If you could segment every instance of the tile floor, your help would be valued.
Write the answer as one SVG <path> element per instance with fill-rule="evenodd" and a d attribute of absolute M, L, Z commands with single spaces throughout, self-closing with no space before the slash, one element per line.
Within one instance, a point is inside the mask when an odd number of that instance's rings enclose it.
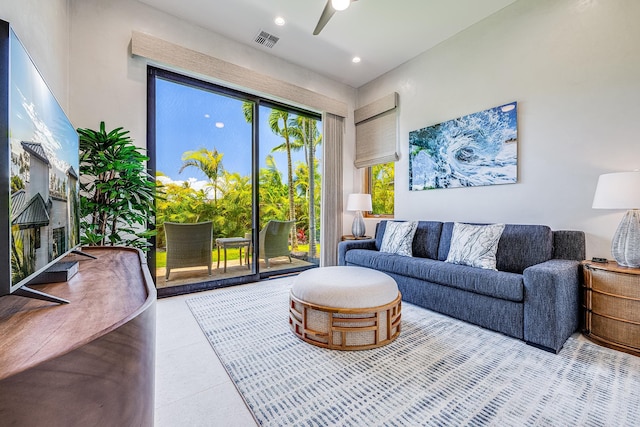
<path fill-rule="evenodd" d="M 214 290 L 201 293 L 160 299 L 157 302 L 155 423 L 157 427 L 188 427 L 210 426 L 223 427 L 230 426 L 237 427 L 256 427 L 254 419 L 220 362 L 184 301 L 195 296 L 215 292 Z"/>

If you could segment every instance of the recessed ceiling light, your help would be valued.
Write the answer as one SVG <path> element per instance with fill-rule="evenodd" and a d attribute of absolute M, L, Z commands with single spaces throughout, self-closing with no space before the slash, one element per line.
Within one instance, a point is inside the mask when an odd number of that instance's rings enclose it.
<path fill-rule="evenodd" d="M 210 115 L 208 114 L 204 114 L 205 119 L 206 118 L 210 118 Z"/>
<path fill-rule="evenodd" d="M 357 56 L 356 56 L 352 58 L 352 62 L 354 63 L 358 63 L 361 62 L 361 58 Z"/>
<path fill-rule="evenodd" d="M 351 2 L 351 0 L 332 0 L 331 2 L 332 6 L 336 11 L 340 11 L 344 10 L 348 8 Z"/>
<path fill-rule="evenodd" d="M 224 123 L 222 122 L 216 122 L 215 126 L 218 128 L 222 128 L 224 127 Z"/>
<path fill-rule="evenodd" d="M 280 26 L 284 26 L 286 22 L 284 18 L 280 16 L 277 16 L 274 21 L 276 25 Z"/>

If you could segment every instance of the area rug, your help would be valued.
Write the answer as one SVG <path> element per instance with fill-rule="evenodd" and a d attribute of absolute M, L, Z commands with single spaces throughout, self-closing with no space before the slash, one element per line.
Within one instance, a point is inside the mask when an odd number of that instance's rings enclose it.
<path fill-rule="evenodd" d="M 186 301 L 191 310 L 258 423 L 267 426 L 603 426 L 637 426 L 640 421 L 640 358 L 598 346 L 574 333 L 559 354 L 555 355 L 527 345 L 520 341 L 403 302 L 402 332 L 396 341 L 379 349 L 346 352 L 321 349 L 301 341 L 288 328 L 288 294 L 292 278 L 221 290 Z"/>

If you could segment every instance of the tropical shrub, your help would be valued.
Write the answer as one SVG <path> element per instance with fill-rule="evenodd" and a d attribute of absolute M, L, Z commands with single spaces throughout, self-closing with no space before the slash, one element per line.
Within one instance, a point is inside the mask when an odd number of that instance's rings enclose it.
<path fill-rule="evenodd" d="M 155 211 L 154 202 L 156 185 L 146 170 L 147 157 L 141 148 L 134 145 L 132 139 L 128 136 L 129 132 L 120 127 L 109 132 L 105 131 L 105 123 L 101 121 L 99 130 L 85 129 L 78 129 L 80 140 L 80 188 L 81 192 L 80 209 L 81 243 L 90 246 L 124 245 L 146 250 L 149 245 L 148 238 L 156 233 L 147 229 L 147 224 L 153 222 Z"/>

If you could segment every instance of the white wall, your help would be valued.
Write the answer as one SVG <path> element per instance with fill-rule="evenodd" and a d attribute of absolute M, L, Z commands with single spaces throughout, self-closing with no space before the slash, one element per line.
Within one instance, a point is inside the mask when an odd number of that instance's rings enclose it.
<path fill-rule="evenodd" d="M 591 209 L 592 200 L 599 173 L 640 169 L 640 2 L 636 0 L 521 0 L 508 7 L 383 76 L 358 89 L 358 107 L 394 91 L 400 94 L 399 130 L 402 159 L 396 163 L 396 218 L 546 224 L 555 229 L 578 229 L 587 232 L 587 256 L 610 256 L 610 240 L 624 212 Z M 510 102 L 518 101 L 518 183 L 510 185 L 423 191 L 408 191 L 408 136 L 410 131 Z M 368 223 L 368 231 L 373 232 L 374 223 Z"/>
<path fill-rule="evenodd" d="M 68 113 L 68 83 L 69 61 L 69 23 L 68 0 L 0 0 L 0 18 L 10 23 L 14 31 L 27 50 L 42 75 L 64 110 Z"/>

